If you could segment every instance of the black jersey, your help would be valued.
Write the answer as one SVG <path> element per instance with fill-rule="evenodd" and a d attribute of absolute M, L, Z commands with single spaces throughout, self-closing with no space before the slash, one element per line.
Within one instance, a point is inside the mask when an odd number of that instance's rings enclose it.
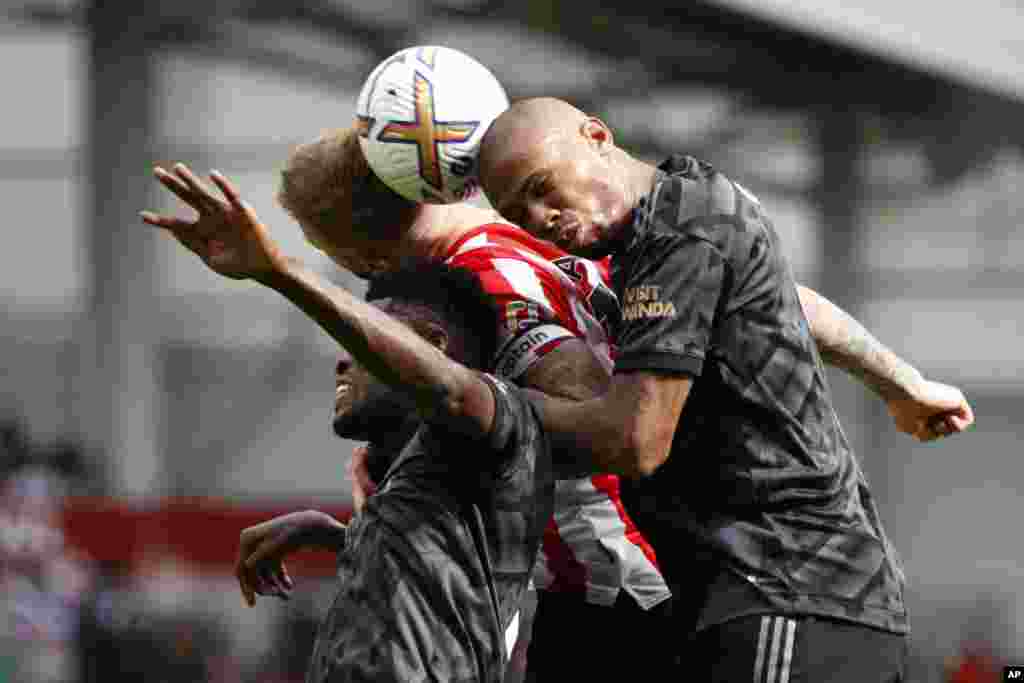
<path fill-rule="evenodd" d="M 551 516 L 554 487 L 547 442 L 530 401 L 521 391 L 487 375 L 496 402 L 493 428 L 488 438 L 471 440 L 434 426 L 424 426 L 396 458 L 349 529 L 346 548 L 339 555 L 339 591 L 316 640 L 308 681 L 388 681 L 411 683 L 422 681 L 501 681 L 506 662 L 504 634 L 518 608 L 531 573 L 545 525 Z"/>
<path fill-rule="evenodd" d="M 820 614 L 899 632 L 908 630 L 901 569 L 881 526 L 866 480 L 833 410 L 824 372 L 800 304 L 795 281 L 779 238 L 756 198 L 705 163 L 678 155 L 664 163 L 650 195 L 637 208 L 631 228 L 613 256 L 613 279 L 623 307 L 615 372 L 640 370 L 691 375 L 694 383 L 678 424 L 668 460 L 652 477 L 624 485 L 624 504 L 654 546 L 675 590 L 691 594 L 703 587 L 708 595 L 699 597 L 698 629 L 746 614 L 774 612 Z"/>

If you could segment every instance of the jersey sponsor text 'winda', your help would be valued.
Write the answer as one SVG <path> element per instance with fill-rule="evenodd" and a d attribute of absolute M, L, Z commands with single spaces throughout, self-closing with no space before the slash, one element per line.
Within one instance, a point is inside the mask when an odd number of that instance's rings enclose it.
<path fill-rule="evenodd" d="M 624 296 L 623 319 L 628 320 L 635 320 L 641 318 L 668 318 L 675 317 L 676 311 L 674 304 L 670 301 L 660 301 L 660 287 L 655 285 L 642 285 L 626 288 Z"/>

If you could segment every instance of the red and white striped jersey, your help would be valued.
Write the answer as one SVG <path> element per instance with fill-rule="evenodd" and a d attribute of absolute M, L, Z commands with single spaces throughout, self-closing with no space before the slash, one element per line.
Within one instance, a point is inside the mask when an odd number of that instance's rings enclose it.
<path fill-rule="evenodd" d="M 567 339 L 575 337 L 585 339 L 610 370 L 614 359 L 606 325 L 619 314 L 618 302 L 608 283 L 608 265 L 574 257 L 510 224 L 497 223 L 479 226 L 461 237 L 447 252 L 447 263 L 473 271 L 498 305 L 499 346 L 493 366 L 495 373 L 516 382 L 535 363 Z M 539 589 L 581 593 L 591 604 L 613 605 L 620 590 L 625 590 L 644 608 L 649 608 L 670 597 L 670 591 L 660 573 L 653 550 L 638 531 L 621 503 L 618 478 L 609 474 L 556 482 L 555 512 L 547 528 L 534 574 L 534 583 Z"/>

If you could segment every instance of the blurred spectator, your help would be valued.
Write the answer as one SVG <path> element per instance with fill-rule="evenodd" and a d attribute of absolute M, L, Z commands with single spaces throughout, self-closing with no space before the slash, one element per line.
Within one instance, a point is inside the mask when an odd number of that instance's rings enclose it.
<path fill-rule="evenodd" d="M 20 683 L 72 681 L 76 679 L 75 644 L 81 600 L 91 580 L 88 561 L 76 555 L 65 546 L 61 518 L 62 499 L 69 481 L 68 476 L 81 471 L 81 460 L 73 448 L 66 444 L 55 450 L 33 450 L 19 427 L 11 422 L 0 429 L 0 585 L 0 656 L 9 676 Z"/>
<path fill-rule="evenodd" d="M 82 657 L 80 683 L 126 683 L 140 681 L 223 683 L 240 683 L 239 667 L 233 657 L 231 634 L 221 615 L 203 605 L 205 593 L 202 581 L 163 547 L 156 545 L 141 566 L 127 572 L 113 566 L 101 579 L 102 587 L 95 591 L 82 615 L 79 649 Z"/>

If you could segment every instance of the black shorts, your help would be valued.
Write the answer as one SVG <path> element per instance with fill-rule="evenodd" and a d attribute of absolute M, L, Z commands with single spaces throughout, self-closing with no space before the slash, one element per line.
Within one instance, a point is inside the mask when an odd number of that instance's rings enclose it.
<path fill-rule="evenodd" d="M 538 591 L 538 599 L 527 656 L 525 682 L 542 683 L 569 681 L 584 681 L 591 683 L 606 681 L 618 683 L 637 679 L 638 672 L 644 672 L 643 681 L 680 680 L 675 674 L 680 637 L 675 632 L 671 600 L 667 600 L 648 610 L 643 610 L 627 592 L 621 591 L 615 605 L 607 607 L 589 604 L 578 594 Z M 656 676 L 654 672 L 666 672 L 664 677 Z"/>
<path fill-rule="evenodd" d="M 682 664 L 685 679 L 713 683 L 821 683 L 901 683 L 906 680 L 907 636 L 855 624 L 815 617 L 753 616 L 739 619 L 705 630 L 695 635 Z"/>

